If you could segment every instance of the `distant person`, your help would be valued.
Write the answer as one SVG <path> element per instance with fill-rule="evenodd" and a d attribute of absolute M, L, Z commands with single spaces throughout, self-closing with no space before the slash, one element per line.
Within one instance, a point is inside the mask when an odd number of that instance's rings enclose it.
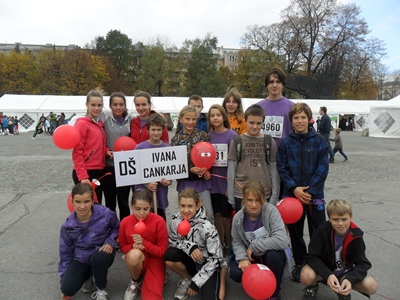
<path fill-rule="evenodd" d="M 43 131 L 43 123 L 42 118 L 40 118 L 35 127 L 35 131 L 32 137 L 32 139 L 36 139 L 36 137 L 37 135 L 42 133 Z"/>
<path fill-rule="evenodd" d="M 9 127 L 7 116 L 5 115 L 3 115 L 2 124 L 3 133 L 4 135 L 8 135 L 8 125 Z"/>
<path fill-rule="evenodd" d="M 295 197 L 302 203 L 304 212 L 301 217 L 296 223 L 286 225 L 289 231 L 295 265 L 293 267 L 291 274 L 292 280 L 299 282 L 301 270 L 307 250 L 304 238 L 304 227 L 305 217 L 307 216 L 309 235 L 312 237 L 314 230 L 326 221 L 325 214 L 324 183 L 327 177 L 329 169 L 328 158 L 328 145 L 322 136 L 316 132 L 314 128 L 309 125 L 309 121 L 312 116 L 312 112 L 309 106 L 304 103 L 297 103 L 290 109 L 289 116 L 293 129 L 289 136 L 282 140 L 277 156 L 277 164 L 279 175 L 283 183 L 283 197 Z"/>
<path fill-rule="evenodd" d="M 354 127 L 354 120 L 351 116 L 350 118 L 349 116 L 348 121 L 347 131 L 353 131 Z"/>
<path fill-rule="evenodd" d="M 65 124 L 65 121 L 66 117 L 64 113 L 62 111 L 58 117 L 57 122 L 57 127 Z"/>
<path fill-rule="evenodd" d="M 231 89 L 225 94 L 224 99 L 222 105 L 226 111 L 229 119 L 230 129 L 234 131 L 239 135 L 244 134 L 247 130 L 246 122 L 244 118 L 244 114 L 241 94 L 235 89 Z"/>
<path fill-rule="evenodd" d="M 321 106 L 319 111 L 321 118 L 318 129 L 320 134 L 325 140 L 327 143 L 329 147 L 328 151 L 329 157 L 329 163 L 334 163 L 334 154 L 329 140 L 330 136 L 330 133 L 332 129 L 331 121 L 329 115 L 327 115 L 327 109 L 325 106 Z"/>
<path fill-rule="evenodd" d="M 60 243 L 59 247 L 60 261 L 58 267 L 58 274 L 61 280 L 61 299 L 70 299 L 69 297 L 75 295 L 80 289 L 85 293 L 93 293 L 91 298 L 99 300 L 108 300 L 107 283 L 107 275 L 109 269 L 113 263 L 115 255 L 115 241 L 118 235 L 119 223 L 117 216 L 109 209 L 101 205 L 94 203 L 94 192 L 89 184 L 79 183 L 72 190 L 72 205 L 74 210 L 63 224 L 60 231 Z"/>
<path fill-rule="evenodd" d="M 51 112 L 50 115 L 50 132 L 48 132 L 52 135 L 57 127 L 58 126 L 57 115 L 57 114 Z"/>
<path fill-rule="evenodd" d="M 267 87 L 269 96 L 256 104 L 260 105 L 265 110 L 265 128 L 263 129 L 263 133 L 271 134 L 275 141 L 278 148 L 280 146 L 281 140 L 288 136 L 291 128 L 288 113 L 290 109 L 294 104 L 294 103 L 282 95 L 283 89 L 286 84 L 286 74 L 279 68 L 275 67 L 269 71 L 265 79 L 265 86 Z"/>
<path fill-rule="evenodd" d="M 315 131 L 319 132 L 319 127 L 321 120 L 321 119 L 318 115 L 316 122 L 317 126 L 317 130 Z"/>
<path fill-rule="evenodd" d="M 336 152 L 338 152 L 346 159 L 343 161 L 348 161 L 348 157 L 347 156 L 343 151 L 343 143 L 340 134 L 341 130 L 340 128 L 336 128 L 335 131 L 335 136 L 332 140 L 331 138 L 330 141 L 334 141 L 335 143 L 335 145 L 333 149 L 334 154 L 336 154 Z"/>
<path fill-rule="evenodd" d="M 14 124 L 15 134 L 18 135 L 19 135 L 19 120 L 17 116 L 15 116 L 14 119 Z"/>
<path fill-rule="evenodd" d="M 208 133 L 208 127 L 207 118 L 205 114 L 200 112 L 204 109 L 203 102 L 203 100 L 201 96 L 197 95 L 193 95 L 189 97 L 188 101 L 188 105 L 194 106 L 196 109 L 197 118 L 196 123 L 196 127 L 197 129 L 205 132 Z M 179 122 L 178 121 L 177 131 L 183 129 L 183 125 Z"/>
<path fill-rule="evenodd" d="M 301 273 L 301 282 L 306 286 L 303 299 L 317 299 L 316 295 L 319 287 L 317 282 L 322 282 L 328 285 L 333 292 L 338 295 L 339 300 L 351 299 L 350 293 L 352 289 L 360 292 L 367 296 L 375 294 L 377 290 L 377 283 L 367 272 L 371 268 L 371 264 L 366 255 L 366 246 L 363 239 L 363 232 L 357 225 L 352 222 L 352 208 L 350 204 L 344 200 L 336 199 L 329 202 L 327 209 L 327 213 L 329 220 L 322 225 L 316 230 L 311 238 L 308 249 L 308 253 L 305 258 L 305 264 Z"/>

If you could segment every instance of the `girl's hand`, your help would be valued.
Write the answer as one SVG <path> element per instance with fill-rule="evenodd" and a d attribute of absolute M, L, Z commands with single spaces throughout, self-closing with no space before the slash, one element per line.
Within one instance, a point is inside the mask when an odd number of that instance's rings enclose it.
<path fill-rule="evenodd" d="M 111 254 L 113 251 L 114 250 L 112 246 L 108 244 L 104 244 L 99 250 L 100 251 L 107 252 L 105 253 Z"/>
<path fill-rule="evenodd" d="M 108 150 L 106 154 L 110 159 L 113 159 L 113 152 L 114 151 Z"/>
<path fill-rule="evenodd" d="M 209 180 L 211 177 L 211 175 L 209 171 L 207 171 L 203 174 L 203 178 L 207 180 Z"/>
<path fill-rule="evenodd" d="M 243 273 L 246 269 L 246 268 L 250 266 L 251 264 L 250 260 L 246 259 L 248 260 L 243 260 L 239 261 L 239 265 L 238 266 L 242 271 Z"/>
<path fill-rule="evenodd" d="M 252 249 L 249 247 L 247 250 L 247 254 L 250 261 L 253 261 L 252 254 Z"/>
<path fill-rule="evenodd" d="M 156 182 L 152 182 L 148 184 L 147 185 L 147 189 L 148 189 L 152 192 L 156 192 L 157 190 L 158 183 Z"/>
<path fill-rule="evenodd" d="M 132 234 L 131 236 L 135 244 L 139 244 L 142 245 L 143 243 L 143 239 L 140 234 Z"/>
<path fill-rule="evenodd" d="M 90 180 L 88 179 L 82 179 L 81 182 L 83 184 L 89 184 L 90 186 Z"/>
<path fill-rule="evenodd" d="M 195 249 L 191 254 L 192 255 L 190 255 L 193 260 L 198 263 L 201 263 L 203 257 L 201 251 L 199 249 Z"/>
<path fill-rule="evenodd" d="M 167 178 L 161 178 L 163 179 L 159 182 L 164 186 L 166 187 L 170 185 L 171 185 L 172 181 L 170 180 L 165 179 Z"/>

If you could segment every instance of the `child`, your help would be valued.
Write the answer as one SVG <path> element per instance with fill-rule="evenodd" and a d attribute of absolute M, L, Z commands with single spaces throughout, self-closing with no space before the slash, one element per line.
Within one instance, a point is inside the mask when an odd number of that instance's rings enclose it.
<path fill-rule="evenodd" d="M 170 147 L 167 143 L 161 140 L 162 134 L 165 127 L 165 119 L 160 115 L 154 112 L 148 119 L 146 124 L 149 135 L 149 139 L 137 145 L 136 150 L 163 147 Z M 168 187 L 173 182 L 164 178 L 159 182 L 152 182 L 145 185 L 151 192 L 156 192 L 157 198 L 157 214 L 163 218 L 166 221 L 165 209 L 168 207 Z"/>
<path fill-rule="evenodd" d="M 89 184 L 77 183 L 72 190 L 72 203 L 74 210 L 70 215 L 62 226 L 60 232 L 60 244 L 59 248 L 60 260 L 58 267 L 58 273 L 61 279 L 61 299 L 67 299 L 77 293 L 82 286 L 82 292 L 89 293 L 94 290 L 93 279 L 94 278 L 97 290 L 92 296 L 93 299 L 104 300 L 108 300 L 108 294 L 106 290 L 108 269 L 110 268 L 114 260 L 115 254 L 114 248 L 116 239 L 118 235 L 119 223 L 116 214 L 109 209 L 101 205 L 94 204 L 94 194 L 93 190 Z"/>
<path fill-rule="evenodd" d="M 231 262 L 230 273 L 230 277 L 236 282 L 241 282 L 243 272 L 253 263 L 261 263 L 267 266 L 274 274 L 277 281 L 276 289 L 273 295 L 268 299 L 280 299 L 280 290 L 286 262 L 285 249 L 289 243 L 284 224 L 280 215 L 275 206 L 266 202 L 264 189 L 261 183 L 255 180 L 247 182 L 243 188 L 243 208 L 234 216 L 232 224 L 232 243 L 235 259 Z"/>
<path fill-rule="evenodd" d="M 343 143 L 340 134 L 341 130 L 340 128 L 336 128 L 335 131 L 335 136 L 332 140 L 331 138 L 330 141 L 334 141 L 335 143 L 335 145 L 333 151 L 334 154 L 339 151 L 339 153 L 346 159 L 343 161 L 348 161 L 348 157 L 347 156 L 343 151 Z"/>
<path fill-rule="evenodd" d="M 311 238 L 307 254 L 305 260 L 305 265 L 301 272 L 301 281 L 306 287 L 303 299 L 316 299 L 316 295 L 319 281 L 325 283 L 338 295 L 340 300 L 351 299 L 350 291 L 353 289 L 367 295 L 375 294 L 377 289 L 377 282 L 366 272 L 371 268 L 371 264 L 366 257 L 365 252 L 366 247 L 363 238 L 363 231 L 352 222 L 352 208 L 350 204 L 344 200 L 336 199 L 329 202 L 327 207 L 328 221 L 319 227 Z"/>
<path fill-rule="evenodd" d="M 230 128 L 234 131 L 239 135 L 241 135 L 246 132 L 247 128 L 246 123 L 244 119 L 243 107 L 242 103 L 241 94 L 235 89 L 231 89 L 225 96 L 222 105 L 226 111 L 228 115 L 229 120 Z"/>
<path fill-rule="evenodd" d="M 192 95 L 188 100 L 188 105 L 194 106 L 196 109 L 197 118 L 196 123 L 196 128 L 207 133 L 208 131 L 207 116 L 203 113 L 200 112 L 204 109 L 203 103 L 203 100 L 201 96 L 197 95 Z M 177 131 L 179 131 L 183 129 L 183 125 L 179 122 L 177 127 Z"/>
<path fill-rule="evenodd" d="M 220 273 L 220 261 L 222 264 L 222 250 L 216 229 L 209 221 L 205 215 L 205 211 L 200 201 L 199 195 L 193 188 L 186 188 L 178 194 L 179 212 L 173 215 L 169 224 L 169 247 L 166 252 L 164 257 L 167 267 L 183 278 L 178 284 L 178 288 L 174 295 L 174 299 L 182 300 L 201 292 L 201 300 L 219 299 Z M 182 236 L 177 232 L 177 228 L 184 218 L 186 214 L 191 227 L 189 232 L 186 236 Z"/>
<path fill-rule="evenodd" d="M 194 145 L 199 142 L 209 142 L 209 138 L 207 133 L 196 128 L 197 113 L 195 107 L 191 105 L 188 105 L 183 107 L 179 114 L 179 121 L 181 122 L 183 130 L 177 131 L 171 142 L 171 146 L 186 145 L 187 147 L 187 153 L 189 173 L 189 177 L 186 179 L 181 179 L 177 181 L 177 191 L 181 192 L 184 188 L 189 187 L 194 188 L 197 193 L 199 194 L 204 203 L 207 215 L 210 221 L 213 223 L 214 219 L 210 193 L 211 187 L 210 172 L 205 168 L 201 168 L 194 166 L 190 154 Z"/>
<path fill-rule="evenodd" d="M 240 136 L 242 147 L 239 158 L 236 145 L 234 139 L 231 143 L 228 158 L 228 198 L 230 203 L 234 204 L 234 208 L 236 212 L 241 208 L 242 198 L 242 188 L 244 184 L 250 180 L 260 180 L 263 185 L 266 199 L 272 204 L 276 204 L 279 194 L 279 179 L 276 166 L 276 154 L 277 148 L 274 140 L 270 137 L 268 145 L 264 145 L 267 139 L 260 131 L 265 117 L 264 109 L 255 103 L 245 111 L 245 117 L 247 128 L 247 132 Z M 269 146 L 269 153 L 266 153 L 266 146 Z"/>
<path fill-rule="evenodd" d="M 231 244 L 231 216 L 232 206 L 228 201 L 227 196 L 227 182 L 226 178 L 227 174 L 227 156 L 231 140 L 237 135 L 234 131 L 229 129 L 229 121 L 225 110 L 221 105 L 215 104 L 210 107 L 208 114 L 209 133 L 210 143 L 212 143 L 217 150 L 216 166 L 212 167 L 210 172 L 222 177 L 212 176 L 211 179 L 212 184 L 211 193 L 211 198 L 214 215 L 215 225 L 219 234 L 221 244 L 224 245 L 224 235 L 226 239 L 226 248 L 229 248 Z"/>
<path fill-rule="evenodd" d="M 141 288 L 141 295 L 142 299 L 163 299 L 163 289 L 164 283 L 165 263 L 163 258 L 168 245 L 168 234 L 165 221 L 159 216 L 151 212 L 150 213 L 152 197 L 151 193 L 146 189 L 141 189 L 134 192 L 130 205 L 131 206 L 132 214 L 121 221 L 119 236 L 120 250 L 126 254 L 126 264 L 131 276 L 130 282 L 124 296 L 124 300 L 133 300 L 137 298 L 139 290 Z M 135 232 L 135 226 L 140 220 L 142 217 L 142 222 L 146 225 L 144 233 L 139 234 Z"/>
<path fill-rule="evenodd" d="M 311 238 L 315 229 L 325 222 L 325 213 L 324 184 L 328 174 L 328 146 L 323 137 L 314 130 L 309 124 L 312 114 L 310 107 L 304 103 L 297 103 L 289 110 L 289 118 L 293 128 L 289 136 L 283 139 L 279 148 L 277 160 L 278 170 L 284 188 L 282 194 L 285 197 L 295 197 L 303 204 L 304 212 L 300 220 L 292 224 L 287 225 L 289 231 L 292 246 L 293 256 L 295 263 L 291 275 L 292 280 L 296 281 L 300 281 L 300 273 L 304 260 L 307 251 L 303 236 L 305 216 L 307 215 L 309 232 Z"/>

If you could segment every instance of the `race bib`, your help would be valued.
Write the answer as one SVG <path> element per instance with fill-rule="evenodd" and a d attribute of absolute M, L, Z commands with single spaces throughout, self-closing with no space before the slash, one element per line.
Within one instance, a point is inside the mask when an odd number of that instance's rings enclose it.
<path fill-rule="evenodd" d="M 263 134 L 270 134 L 272 137 L 277 138 L 282 138 L 283 129 L 284 121 L 284 117 L 282 116 L 266 116 L 262 125 L 262 126 L 261 130 Z"/>
<path fill-rule="evenodd" d="M 228 145 L 226 144 L 213 144 L 214 147 L 216 151 L 216 159 L 213 166 L 218 167 L 227 167 L 228 148 Z"/>

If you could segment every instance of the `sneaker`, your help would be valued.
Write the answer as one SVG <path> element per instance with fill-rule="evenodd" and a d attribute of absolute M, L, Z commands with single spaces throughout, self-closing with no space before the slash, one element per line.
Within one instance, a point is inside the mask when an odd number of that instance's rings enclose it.
<path fill-rule="evenodd" d="M 348 159 L 347 157 L 344 161 L 345 162 L 350 160 Z"/>
<path fill-rule="evenodd" d="M 97 300 L 107 300 L 109 299 L 108 294 L 106 290 L 99 290 L 95 291 L 92 295 L 91 298 Z"/>
<path fill-rule="evenodd" d="M 91 293 L 93 292 L 95 288 L 94 283 L 93 276 L 90 276 L 84 283 L 81 288 L 81 291 L 84 293 Z"/>
<path fill-rule="evenodd" d="M 338 294 L 338 299 L 341 300 L 351 300 L 351 294 L 345 295 Z"/>
<path fill-rule="evenodd" d="M 186 279 L 182 279 L 184 280 L 180 280 L 177 285 L 178 287 L 174 295 L 174 299 L 177 300 L 184 300 L 188 298 L 188 289 L 190 285 L 191 281 L 192 280 Z"/>
<path fill-rule="evenodd" d="M 37 138 L 33 137 L 31 138 L 35 140 Z"/>
<path fill-rule="evenodd" d="M 300 277 L 302 266 L 303 265 L 299 265 L 295 264 L 292 268 L 291 276 L 290 276 L 293 281 L 300 282 Z"/>
<path fill-rule="evenodd" d="M 124 296 L 124 300 L 135 300 L 137 297 L 139 293 L 140 286 L 140 282 L 136 282 L 131 279 L 129 284 L 125 292 Z"/>
<path fill-rule="evenodd" d="M 168 284 L 170 280 L 169 279 L 169 274 L 166 269 L 165 274 L 164 281 L 164 285 Z"/>
<path fill-rule="evenodd" d="M 309 286 L 305 288 L 303 298 L 303 300 L 309 300 L 316 299 L 316 295 L 319 288 L 318 282 L 317 284 L 313 286 Z"/>

